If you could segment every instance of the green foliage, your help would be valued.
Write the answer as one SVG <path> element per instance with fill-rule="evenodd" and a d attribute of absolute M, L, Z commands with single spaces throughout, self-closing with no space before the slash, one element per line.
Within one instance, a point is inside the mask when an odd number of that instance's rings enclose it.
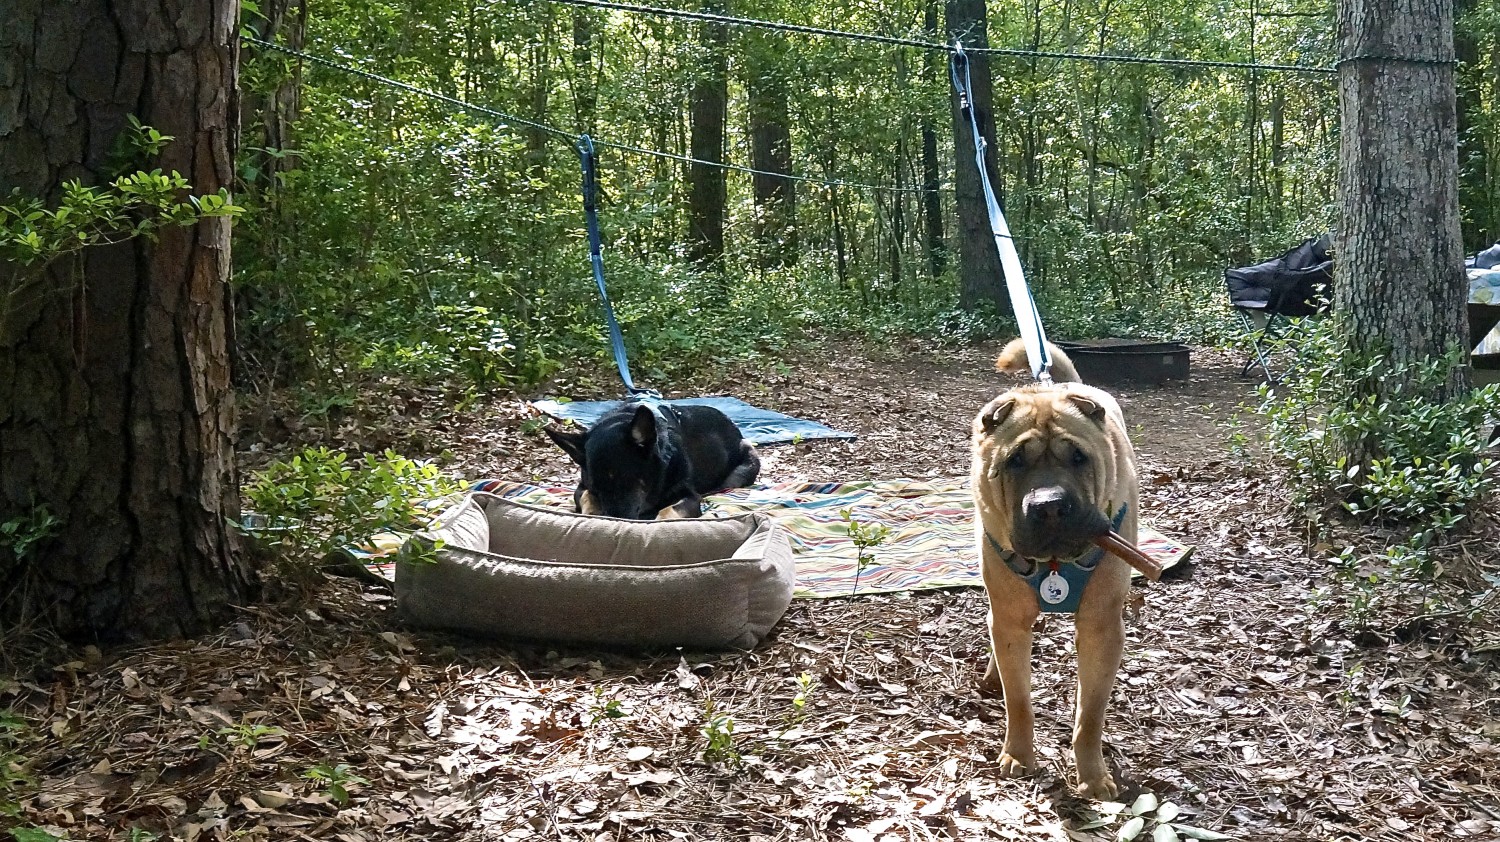
<path fill-rule="evenodd" d="M 20 817 L 19 794 L 23 789 L 32 785 L 32 780 L 27 768 L 28 764 L 22 750 L 28 731 L 25 721 L 7 708 L 0 712 L 0 815 L 14 819 Z"/>
<path fill-rule="evenodd" d="M 1299 504 L 1318 508 L 1330 502 L 1363 519 L 1411 526 L 1419 532 L 1453 529 L 1472 504 L 1494 490 L 1496 480 L 1493 462 L 1480 456 L 1494 408 L 1500 405 L 1500 392 L 1493 386 L 1477 389 L 1462 398 L 1439 403 L 1426 396 L 1446 378 L 1457 357 L 1418 362 L 1404 371 L 1393 371 L 1387 359 L 1360 359 L 1349 348 L 1335 319 L 1299 322 L 1287 336 L 1297 362 L 1276 388 L 1263 388 L 1259 412 L 1266 418 L 1269 449 L 1286 471 Z M 1360 386 L 1377 378 L 1404 384 L 1389 400 L 1381 401 Z M 1374 455 L 1367 464 L 1350 464 L 1347 455 L 1357 443 L 1372 448 Z"/>
<path fill-rule="evenodd" d="M 389 450 L 379 455 L 367 454 L 360 463 L 351 463 L 345 454 L 319 447 L 307 449 L 286 461 L 277 461 L 253 476 L 243 491 L 250 512 L 241 525 L 245 531 L 263 540 L 277 555 L 288 574 L 307 570 L 330 552 L 383 531 L 408 531 L 421 525 L 429 511 L 422 504 L 459 490 L 462 483 L 443 475 L 432 462 L 409 460 Z"/>
<path fill-rule="evenodd" d="M 325 792 L 334 803 L 342 807 L 350 803 L 349 786 L 365 786 L 369 784 L 368 780 L 355 773 L 353 766 L 343 763 L 332 765 L 325 763 L 311 767 L 303 772 L 303 778 L 325 785 Z"/>
<path fill-rule="evenodd" d="M 524 390 L 567 368 L 609 379 L 610 353 L 584 241 L 577 157 L 564 141 L 480 118 L 359 76 L 306 65 L 278 53 L 247 49 L 243 84 L 266 100 L 295 88 L 298 149 L 248 141 L 239 162 L 248 216 L 237 228 L 238 337 L 253 377 L 329 389 L 365 376 L 397 375 Z M 1051 333 L 1063 339 L 1108 334 L 1215 340 L 1224 334 L 1222 267 L 1281 251 L 1291 239 L 1328 225 L 1336 137 L 1314 115 L 1331 110 L 1333 89 L 1326 81 L 1285 73 L 1250 81 L 1238 72 L 996 59 L 997 157 L 1007 212 Z M 934 273 L 927 258 L 921 195 L 797 184 L 791 231 L 771 231 L 769 247 L 757 235 L 767 221 L 748 177 L 726 174 L 726 256 L 710 269 L 685 258 L 687 167 L 601 146 L 600 203 L 606 273 L 638 381 L 659 386 L 731 361 L 790 355 L 811 336 L 908 334 L 958 344 L 1012 330 L 1005 312 L 957 309 L 953 194 L 945 187 L 937 211 L 946 229 L 947 268 Z M 309 16 L 308 48 L 417 86 L 601 139 L 686 154 L 686 108 L 699 64 L 695 23 L 530 4 L 497 5 L 478 17 L 456 0 L 399 8 L 332 0 Z M 913 185 L 920 171 L 923 125 L 938 131 L 940 180 L 951 186 L 956 166 L 949 147 L 949 86 L 943 57 L 758 31 L 732 30 L 729 122 L 747 120 L 749 76 L 785 98 L 794 170 L 802 175 Z M 992 21 L 994 44 L 1073 51 L 1096 42 L 1102 50 L 1246 60 L 1243 9 L 1206 2 L 1180 3 L 1167 18 L 1088 3 L 1026 6 Z M 806 25 L 878 32 L 911 31 L 922 25 L 914 6 L 888 2 L 847 5 L 776 2 L 740 11 Z M 1333 56 L 1328 28 L 1268 14 L 1256 26 L 1258 55 L 1316 62 Z M 727 160 L 749 163 L 748 132 L 730 132 Z M 1269 121 L 1276 128 L 1248 137 L 1244 127 Z M 1292 10 L 1289 0 L 1269 0 L 1263 11 Z"/>
<path fill-rule="evenodd" d="M 889 527 L 883 524 L 861 522 L 853 516 L 852 510 L 846 508 L 839 511 L 840 517 L 845 523 L 847 532 L 857 551 L 856 564 L 856 575 L 853 587 L 854 592 L 857 593 L 859 576 L 874 559 L 873 550 L 885 542 L 891 533 Z"/>
<path fill-rule="evenodd" d="M 248 722 L 242 722 L 229 726 L 222 727 L 213 732 L 201 734 L 198 743 L 200 749 L 208 750 L 221 743 L 232 751 L 245 752 L 252 751 L 265 739 L 285 736 L 286 732 L 278 727 Z"/>
<path fill-rule="evenodd" d="M 1494 461 L 1481 455 L 1500 395 L 1492 385 L 1440 404 L 1429 397 L 1446 378 L 1457 357 L 1417 362 L 1402 372 L 1385 359 L 1361 359 L 1350 350 L 1335 319 L 1299 322 L 1287 338 L 1296 363 L 1275 389 L 1263 388 L 1259 411 L 1267 422 L 1267 444 L 1288 478 L 1296 504 L 1304 507 L 1314 523 L 1320 522 L 1328 507 L 1396 532 L 1390 545 L 1368 553 L 1347 547 L 1331 560 L 1332 584 L 1319 590 L 1315 603 L 1341 603 L 1351 624 L 1365 626 L 1389 609 L 1411 616 L 1451 607 L 1433 583 L 1441 569 L 1436 556 L 1444 537 L 1458 526 L 1476 504 L 1492 495 L 1497 482 Z M 1378 376 L 1403 385 L 1388 401 L 1378 401 L 1362 386 Z M 1365 463 L 1350 463 L 1348 455 L 1356 444 L 1374 453 Z"/>
<path fill-rule="evenodd" d="M 808 714 L 807 705 L 810 700 L 817 685 L 812 674 L 804 670 L 795 679 L 795 683 L 798 689 L 792 700 L 792 710 L 788 718 L 793 722 L 800 721 Z"/>
<path fill-rule="evenodd" d="M 0 556 L 0 568 L 21 563 L 25 560 L 35 546 L 56 535 L 60 530 L 63 521 L 53 515 L 45 505 L 34 505 L 26 514 L 0 522 Z"/>
<path fill-rule="evenodd" d="M 11 264 L 13 270 L 0 275 L 0 341 L 9 336 L 9 327 L 21 308 L 35 308 L 49 294 L 63 291 L 48 288 L 47 268 L 57 261 L 91 246 L 122 242 L 137 237 L 154 238 L 158 230 L 173 226 L 190 226 L 205 218 L 237 216 L 243 209 L 233 204 L 226 188 L 212 194 L 183 196 L 192 186 L 178 172 L 164 173 L 160 170 L 122 172 L 158 154 L 173 138 L 141 124 L 132 114 L 129 126 L 122 132 L 109 159 L 110 168 L 123 173 L 103 186 L 86 186 L 76 179 L 64 182 L 58 206 L 52 209 L 41 199 L 13 191 L 7 204 L 0 204 L 0 264 Z"/>
<path fill-rule="evenodd" d="M 739 763 L 741 756 L 734 743 L 734 724 L 733 717 L 725 712 L 717 710 L 711 697 L 705 700 L 704 724 L 700 730 L 706 741 L 702 756 L 706 762 L 734 765 Z"/>

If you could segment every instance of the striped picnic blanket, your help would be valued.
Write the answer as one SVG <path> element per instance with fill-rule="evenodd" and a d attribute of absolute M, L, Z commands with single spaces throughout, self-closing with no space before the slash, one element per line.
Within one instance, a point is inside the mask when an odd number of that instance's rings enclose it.
<path fill-rule="evenodd" d="M 707 517 L 761 510 L 777 518 L 788 529 L 796 561 L 795 596 L 806 598 L 844 597 L 862 594 L 982 585 L 974 550 L 973 503 L 966 481 L 891 480 L 843 483 L 781 483 L 731 490 L 706 498 Z M 472 487 L 522 502 L 572 508 L 572 487 L 548 487 L 498 480 L 477 481 Z M 1192 549 L 1142 525 L 1138 545 L 1167 568 L 1189 557 Z M 859 549 L 850 535 L 850 521 L 863 526 L 887 528 L 884 538 L 866 551 L 866 561 L 861 570 Z"/>

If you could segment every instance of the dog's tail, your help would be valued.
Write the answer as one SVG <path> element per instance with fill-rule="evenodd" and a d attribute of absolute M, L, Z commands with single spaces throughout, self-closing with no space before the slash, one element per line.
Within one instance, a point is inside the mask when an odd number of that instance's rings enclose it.
<path fill-rule="evenodd" d="M 995 370 L 1013 373 L 1028 372 L 1030 368 L 1024 341 L 1018 337 L 1007 344 L 995 362 Z M 1056 382 L 1082 382 L 1074 365 L 1065 352 L 1049 342 L 1046 346 L 1051 363 L 1050 372 L 1052 379 Z"/>

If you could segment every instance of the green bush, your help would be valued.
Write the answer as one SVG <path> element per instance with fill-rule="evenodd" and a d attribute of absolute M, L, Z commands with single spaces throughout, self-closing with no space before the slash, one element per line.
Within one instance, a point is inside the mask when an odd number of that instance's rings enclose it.
<path fill-rule="evenodd" d="M 1305 508 L 1315 524 L 1329 511 L 1340 511 L 1377 530 L 1364 532 L 1363 548 L 1347 547 L 1331 559 L 1331 583 L 1318 590 L 1316 602 L 1341 604 L 1350 623 L 1363 627 L 1392 612 L 1411 617 L 1488 603 L 1492 592 L 1471 594 L 1437 586 L 1446 538 L 1496 486 L 1495 464 L 1483 454 L 1486 434 L 1500 400 L 1495 386 L 1478 389 L 1461 398 L 1440 404 L 1427 397 L 1458 362 L 1456 355 L 1418 363 L 1406 371 L 1388 371 L 1389 360 L 1362 360 L 1350 353 L 1334 320 L 1295 323 L 1279 351 L 1295 360 L 1289 372 L 1275 388 L 1262 388 L 1259 410 L 1267 422 L 1267 444 L 1289 481 L 1295 503 Z M 1408 385 L 1383 403 L 1363 392 L 1359 385 L 1383 375 Z M 1350 464 L 1345 454 L 1356 441 L 1371 446 L 1376 455 L 1366 464 Z"/>
<path fill-rule="evenodd" d="M 277 461 L 255 475 L 243 491 L 248 509 L 240 528 L 263 542 L 275 555 L 280 571 L 298 578 L 314 568 L 333 550 L 360 542 L 379 532 L 412 530 L 422 525 L 431 511 L 423 504 L 460 490 L 463 483 L 442 474 L 432 462 L 409 460 L 388 450 L 379 455 L 367 454 L 359 464 L 351 463 L 346 454 L 312 447 L 286 461 Z"/>
<path fill-rule="evenodd" d="M 1259 411 L 1267 420 L 1267 442 L 1288 476 L 1298 504 L 1320 508 L 1330 503 L 1364 520 L 1412 527 L 1419 531 L 1452 529 L 1473 504 L 1495 488 L 1494 462 L 1481 456 L 1488 423 L 1500 400 L 1495 386 L 1476 389 L 1463 398 L 1439 404 L 1426 396 L 1458 361 L 1455 357 L 1420 362 L 1405 371 L 1389 371 L 1389 360 L 1359 360 L 1349 350 L 1334 319 L 1298 322 L 1286 337 L 1296 359 L 1290 371 L 1274 388 L 1262 387 Z M 1408 384 L 1387 401 L 1379 401 L 1358 386 L 1380 376 Z M 1349 464 L 1345 455 L 1351 442 L 1371 442 L 1377 455 L 1368 465 Z"/>

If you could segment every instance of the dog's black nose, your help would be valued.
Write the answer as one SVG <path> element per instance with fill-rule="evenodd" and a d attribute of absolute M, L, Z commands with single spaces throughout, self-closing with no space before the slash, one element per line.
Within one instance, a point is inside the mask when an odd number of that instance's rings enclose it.
<path fill-rule="evenodd" d="M 1022 511 L 1024 516 L 1029 519 L 1047 522 L 1064 521 L 1074 513 L 1075 507 L 1074 497 L 1061 487 L 1044 487 L 1030 490 L 1024 497 L 1022 503 Z"/>

